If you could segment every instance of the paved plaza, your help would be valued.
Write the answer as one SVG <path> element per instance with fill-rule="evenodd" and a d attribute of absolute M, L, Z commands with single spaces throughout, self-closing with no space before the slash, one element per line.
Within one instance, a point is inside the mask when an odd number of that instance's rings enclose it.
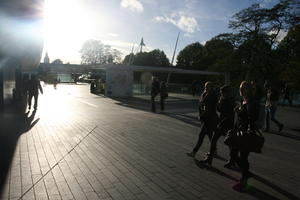
<path fill-rule="evenodd" d="M 167 101 L 165 113 L 150 113 L 150 103 L 144 99 L 136 98 L 110 98 L 89 94 L 89 85 L 81 85 L 63 84 L 57 86 L 56 91 L 51 84 L 44 86 L 44 95 L 40 95 L 39 106 L 36 112 L 31 111 L 24 115 L 18 115 L 7 112 L 1 114 L 0 156 L 1 174 L 1 200 L 8 199 L 15 200 L 19 199 L 30 200 L 50 199 L 51 200 L 64 199 L 143 200 L 151 199 L 156 200 L 184 200 L 232 200 L 239 199 L 252 200 L 256 199 L 293 200 L 300 199 L 300 144 L 300 108 L 280 107 L 278 111 L 278 119 L 284 123 L 285 127 L 282 133 L 278 134 L 274 127 L 270 133 L 264 133 L 266 141 L 262 154 L 251 153 L 249 158 L 251 171 L 255 176 L 249 180 L 250 188 L 245 192 L 237 192 L 231 188 L 240 177 L 240 171 L 227 169 L 223 167 L 228 157 L 228 148 L 223 143 L 221 138 L 218 144 L 218 153 L 221 157 L 214 160 L 212 167 L 204 165 L 199 162 L 205 155 L 209 148 L 209 140 L 206 138 L 195 159 L 188 157 L 185 153 L 191 151 L 198 138 L 199 128 L 199 122 L 196 118 L 197 102 L 192 98 L 183 98 L 177 97 L 171 98 Z"/>

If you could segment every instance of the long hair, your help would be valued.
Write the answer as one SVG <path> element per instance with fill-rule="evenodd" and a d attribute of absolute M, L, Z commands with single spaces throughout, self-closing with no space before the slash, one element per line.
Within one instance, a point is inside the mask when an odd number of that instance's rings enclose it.
<path fill-rule="evenodd" d="M 252 102 L 254 99 L 254 90 L 253 86 L 250 82 L 246 81 L 242 81 L 240 85 L 240 94 L 244 99 L 245 100 L 248 102 Z"/>

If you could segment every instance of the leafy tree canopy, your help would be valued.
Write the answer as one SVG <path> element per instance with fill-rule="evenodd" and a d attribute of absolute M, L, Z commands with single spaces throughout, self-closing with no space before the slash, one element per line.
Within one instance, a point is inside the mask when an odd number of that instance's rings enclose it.
<path fill-rule="evenodd" d="M 105 45 L 99 40 L 95 40 L 91 39 L 91 40 L 86 41 L 83 45 L 80 51 L 79 51 L 81 55 L 81 63 L 84 64 L 102 64 L 119 63 L 121 59 L 121 54 L 122 54 L 119 50 L 113 49 L 109 45 Z"/>
<path fill-rule="evenodd" d="M 204 61 L 205 57 L 205 49 L 203 45 L 198 42 L 197 42 L 186 46 L 185 48 L 178 53 L 177 60 L 177 66 L 180 67 L 187 69 L 203 70 L 207 69 L 207 66 L 206 66 Z"/>
<path fill-rule="evenodd" d="M 155 49 L 149 52 L 143 52 L 135 54 L 132 53 L 128 55 L 126 55 L 123 61 L 124 64 L 128 64 L 144 66 L 168 66 L 170 65 L 169 60 L 163 50 Z"/>

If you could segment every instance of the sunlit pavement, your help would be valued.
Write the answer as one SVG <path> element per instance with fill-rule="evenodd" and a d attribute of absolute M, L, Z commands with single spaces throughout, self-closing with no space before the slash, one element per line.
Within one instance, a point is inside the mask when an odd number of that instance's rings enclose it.
<path fill-rule="evenodd" d="M 131 102 L 107 98 L 90 94 L 88 85 L 58 85 L 56 91 L 51 84 L 44 87 L 44 95 L 40 95 L 39 106 L 36 113 L 29 112 L 25 121 L 27 126 L 17 138 L 14 152 L 2 193 L 1 199 L 122 199 L 130 200 L 139 199 L 225 199 L 299 199 L 300 193 L 299 187 L 300 179 L 299 167 L 300 161 L 300 153 L 299 137 L 290 137 L 298 135 L 297 131 L 291 132 L 289 126 L 280 136 L 276 132 L 265 134 L 266 143 L 262 154 L 250 154 L 250 167 L 255 176 L 249 182 L 250 186 L 248 191 L 241 193 L 234 191 L 232 187 L 240 177 L 240 173 L 236 170 L 231 170 L 223 168 L 225 161 L 221 159 L 215 159 L 211 168 L 196 162 L 202 159 L 209 147 L 209 141 L 206 139 L 195 160 L 184 154 L 191 150 L 197 139 L 199 130 L 198 123 L 189 123 L 188 117 L 184 118 L 177 117 L 185 113 L 191 116 L 193 107 L 185 106 L 180 102 L 177 111 L 175 105 L 163 114 L 149 113 L 145 105 L 133 106 Z M 299 110 L 291 111 L 287 108 L 280 108 L 278 118 L 290 126 L 300 117 Z M 226 160 L 229 151 L 220 138 L 218 145 L 218 154 Z M 293 116 L 285 114 L 292 112 Z"/>

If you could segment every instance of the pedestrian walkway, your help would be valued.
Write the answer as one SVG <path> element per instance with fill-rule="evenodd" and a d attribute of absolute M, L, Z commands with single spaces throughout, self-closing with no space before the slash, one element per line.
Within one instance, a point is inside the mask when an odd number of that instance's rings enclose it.
<path fill-rule="evenodd" d="M 199 127 L 165 114 L 152 113 L 147 110 L 124 105 L 120 100 L 107 98 L 90 94 L 88 85 L 58 85 L 56 90 L 48 85 L 44 88 L 44 95 L 40 96 L 39 109 L 35 112 L 31 111 L 25 115 L 1 114 L 1 121 L 0 155 L 1 173 L 1 199 L 79 199 L 129 200 L 152 199 L 179 199 L 220 199 L 224 200 L 241 199 L 299 199 L 300 195 L 299 188 L 300 177 L 299 172 L 299 140 L 272 134 L 266 135 L 266 143 L 263 154 L 252 154 L 250 158 L 251 170 L 255 175 L 250 181 L 251 188 L 246 193 L 239 193 L 231 189 L 241 174 L 237 171 L 223 168 L 224 161 L 227 157 L 228 151 L 226 146 L 219 142 L 218 151 L 222 159 L 216 159 L 211 168 L 199 163 L 210 145 L 207 139 L 194 160 L 184 154 L 191 150 L 198 136 Z"/>

